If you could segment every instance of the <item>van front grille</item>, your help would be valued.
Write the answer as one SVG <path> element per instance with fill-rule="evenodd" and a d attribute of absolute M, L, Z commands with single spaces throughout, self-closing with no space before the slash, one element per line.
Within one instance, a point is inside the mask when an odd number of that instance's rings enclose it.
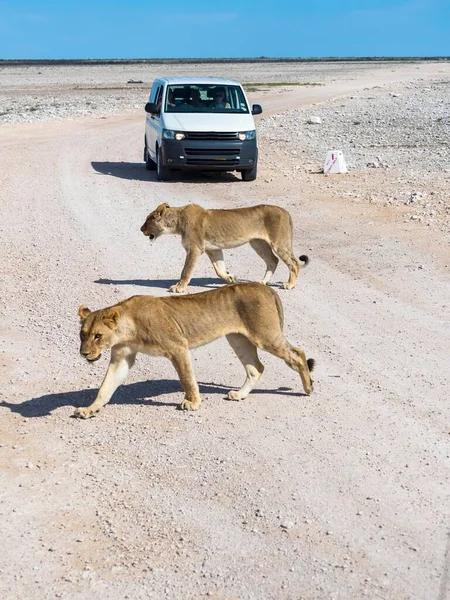
<path fill-rule="evenodd" d="M 185 139 L 194 140 L 200 140 L 204 141 L 213 140 L 234 140 L 238 139 L 238 132 L 194 132 L 190 131 L 185 133 Z"/>

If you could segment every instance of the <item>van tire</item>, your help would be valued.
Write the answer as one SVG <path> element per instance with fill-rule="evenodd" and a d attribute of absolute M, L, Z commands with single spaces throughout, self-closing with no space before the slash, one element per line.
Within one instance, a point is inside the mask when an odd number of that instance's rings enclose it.
<path fill-rule="evenodd" d="M 151 159 L 149 154 L 147 144 L 145 139 L 144 155 L 144 159 L 145 165 L 147 170 L 152 171 L 156 170 L 156 162 Z"/>
<path fill-rule="evenodd" d="M 158 147 L 156 150 L 156 169 L 157 179 L 160 181 L 168 180 L 169 176 L 170 169 L 166 167 L 163 163 L 162 157 L 162 153 Z"/>
<path fill-rule="evenodd" d="M 244 170 L 241 171 L 242 180 L 245 181 L 252 181 L 256 180 L 257 174 L 257 165 L 255 165 L 252 169 L 248 169 Z"/>

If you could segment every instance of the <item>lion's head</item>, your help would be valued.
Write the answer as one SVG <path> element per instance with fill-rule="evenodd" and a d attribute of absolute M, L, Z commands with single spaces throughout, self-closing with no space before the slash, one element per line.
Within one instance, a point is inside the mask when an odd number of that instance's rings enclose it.
<path fill-rule="evenodd" d="M 168 209 L 171 207 L 166 203 L 159 205 L 159 206 L 147 216 L 145 223 L 140 228 L 144 235 L 149 237 L 150 240 L 154 240 L 164 233 L 168 232 L 168 229 L 165 217 Z"/>
<path fill-rule="evenodd" d="M 118 324 L 119 314 L 117 310 L 113 308 L 109 308 L 92 312 L 86 306 L 80 306 L 78 313 L 81 323 L 80 337 L 81 341 L 80 354 L 91 362 L 99 359 L 103 351 L 111 346 L 113 342 L 114 334 Z"/>

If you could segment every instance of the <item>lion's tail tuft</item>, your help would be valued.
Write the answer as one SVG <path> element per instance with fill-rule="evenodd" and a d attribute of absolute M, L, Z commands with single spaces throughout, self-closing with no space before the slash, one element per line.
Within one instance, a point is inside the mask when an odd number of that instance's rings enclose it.
<path fill-rule="evenodd" d="M 311 358 L 307 359 L 307 364 L 310 372 L 312 372 L 315 366 L 315 359 Z"/>
<path fill-rule="evenodd" d="M 305 266 L 309 264 L 309 257 L 306 255 L 301 255 L 299 258 L 299 260 L 303 262 Z"/>

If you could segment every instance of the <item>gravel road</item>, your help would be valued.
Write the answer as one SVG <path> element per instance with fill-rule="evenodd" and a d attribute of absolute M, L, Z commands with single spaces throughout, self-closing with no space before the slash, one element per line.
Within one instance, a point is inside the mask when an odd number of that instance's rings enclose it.
<path fill-rule="evenodd" d="M 5 111 L 0 128 L 1 275 L 0 532 L 5 547 L 0 557 L 0 598 L 7 600 L 45 598 L 273 600 L 372 599 L 395 600 L 450 599 L 450 414 L 448 396 L 450 381 L 450 300 L 448 103 L 449 63 L 412 64 L 276 66 L 228 66 L 226 73 L 244 81 L 319 82 L 320 86 L 258 89 L 250 96 L 265 108 L 258 122 L 262 160 L 257 181 L 248 184 L 232 174 L 182 175 L 162 184 L 142 164 L 144 91 L 124 91 L 125 100 L 136 94 L 135 106 L 125 111 L 123 98 L 79 113 L 79 98 L 104 97 L 107 86 L 150 75 L 132 67 L 100 71 L 92 66 L 51 71 L 3 69 L 0 88 L 1 105 L 24 107 L 30 98 L 43 98 L 41 111 Z M 185 254 L 177 238 L 166 236 L 152 244 L 138 231 L 147 214 L 161 201 L 178 207 L 193 201 L 210 208 L 248 206 L 263 202 L 284 206 L 293 214 L 296 252 L 311 256 L 294 290 L 282 290 L 287 270 L 280 264 L 272 282 L 285 307 L 286 335 L 316 359 L 315 390 L 309 399 L 302 394 L 299 377 L 277 358 L 261 353 L 266 370 L 256 390 L 242 403 L 225 401 L 226 392 L 242 384 L 244 371 L 223 339 L 192 352 L 203 402 L 199 413 L 175 411 L 182 395 L 178 378 L 168 360 L 140 356 L 128 379 L 97 418 L 82 421 L 71 418 L 74 408 L 91 402 L 107 368 L 108 356 L 90 366 L 78 355 L 78 305 L 99 309 L 134 294 L 164 295 L 179 275 Z M 260 279 L 265 266 L 249 247 L 227 251 L 228 267 L 242 280 Z M 348 160 L 349 174 L 325 177 L 321 171 L 326 151 L 339 145 Z M 188 291 L 193 292 L 221 286 L 207 258 L 202 256 Z M 69 103 L 67 112 L 47 109 L 50 96 Z M 311 115 L 322 118 L 319 126 L 307 123 Z"/>

